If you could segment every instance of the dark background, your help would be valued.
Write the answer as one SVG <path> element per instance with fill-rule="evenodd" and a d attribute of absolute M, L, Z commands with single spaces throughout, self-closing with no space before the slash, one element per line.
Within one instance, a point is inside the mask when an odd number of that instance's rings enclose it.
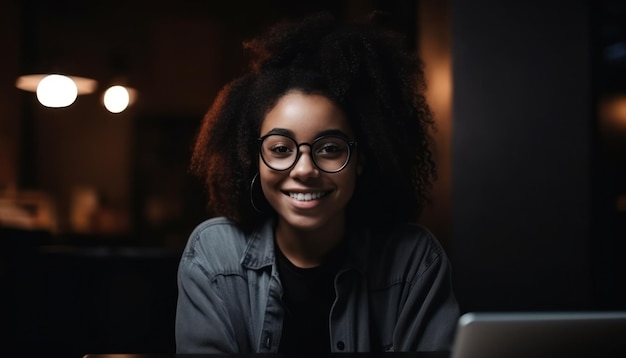
<path fill-rule="evenodd" d="M 33 196 L 54 206 L 54 224 L 30 229 L 0 220 L 0 317 L 4 349 L 55 352 L 77 357 L 87 353 L 147 353 L 172 352 L 177 263 L 189 232 L 205 217 L 202 187 L 186 173 L 191 141 L 202 116 L 221 87 L 240 73 L 245 62 L 240 44 L 277 20 L 326 9 L 344 20 L 361 19 L 375 9 L 384 10 L 425 60 L 430 100 L 437 118 L 436 153 L 441 172 L 430 203 L 420 220 L 438 236 L 452 259 L 454 283 L 462 311 L 626 310 L 625 270 L 626 210 L 626 131 L 600 115 L 605 102 L 626 94 L 626 7 L 623 1 L 429 1 L 199 1 L 127 1 L 13 0 L 2 4 L 0 104 L 0 199 Z M 32 94 L 13 87 L 18 75 L 58 71 L 98 79 L 98 93 L 80 97 L 66 109 L 43 109 Z M 138 90 L 138 101 L 122 114 L 109 114 L 100 103 L 101 91 L 117 77 Z M 96 192 L 100 203 L 89 228 L 79 230 L 71 221 L 75 188 L 88 188 Z"/>

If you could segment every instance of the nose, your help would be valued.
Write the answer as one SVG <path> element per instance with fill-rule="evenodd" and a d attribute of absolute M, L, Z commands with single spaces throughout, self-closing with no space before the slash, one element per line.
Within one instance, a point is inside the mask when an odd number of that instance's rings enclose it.
<path fill-rule="evenodd" d="M 297 160 L 294 166 L 290 172 L 290 176 L 294 178 L 306 179 L 312 177 L 319 177 L 319 171 L 316 166 L 312 158 L 311 153 L 311 148 L 305 145 L 300 147 L 300 156 Z"/>

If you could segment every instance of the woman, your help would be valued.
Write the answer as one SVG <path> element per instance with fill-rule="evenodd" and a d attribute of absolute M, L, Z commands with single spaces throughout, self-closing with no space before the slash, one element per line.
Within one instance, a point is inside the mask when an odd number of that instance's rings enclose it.
<path fill-rule="evenodd" d="M 403 49 L 401 37 L 372 25 L 343 25 L 322 14 L 297 23 L 278 25 L 263 36 L 245 44 L 254 57 L 248 72 L 225 87 L 205 117 L 194 147 L 192 170 L 206 181 L 212 218 L 199 225 L 192 234 L 180 262 L 176 333 L 177 353 L 212 353 L 412 351 L 449 350 L 459 312 L 451 287 L 449 261 L 434 237 L 424 228 L 413 223 L 425 200 L 435 168 L 429 147 L 430 111 L 421 92 L 424 83 L 419 60 Z"/>

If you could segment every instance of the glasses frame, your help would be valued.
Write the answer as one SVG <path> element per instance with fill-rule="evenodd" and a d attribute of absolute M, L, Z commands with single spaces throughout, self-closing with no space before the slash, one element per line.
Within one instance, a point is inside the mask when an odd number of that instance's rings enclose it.
<path fill-rule="evenodd" d="M 347 167 L 352 157 L 352 152 L 357 148 L 357 141 L 350 141 L 346 138 L 336 135 L 330 135 L 320 136 L 310 143 L 306 142 L 299 143 L 293 138 L 287 135 L 274 133 L 269 133 L 259 138 L 257 138 L 259 154 L 262 160 L 267 167 L 273 170 L 282 172 L 283 171 L 291 170 L 298 162 L 302 154 L 300 147 L 304 145 L 309 147 L 310 150 L 309 154 L 315 167 L 319 170 L 326 173 L 338 173 Z M 332 171 L 324 170 L 319 166 L 315 157 L 313 154 L 313 147 L 317 142 L 327 138 L 336 138 L 342 140 L 347 144 L 348 152 L 346 161 L 339 169 Z M 288 167 L 284 169 L 277 169 L 271 166 L 263 156 L 263 143 L 269 136 L 281 136 L 290 139 L 296 146 L 296 156 L 293 163 Z"/>

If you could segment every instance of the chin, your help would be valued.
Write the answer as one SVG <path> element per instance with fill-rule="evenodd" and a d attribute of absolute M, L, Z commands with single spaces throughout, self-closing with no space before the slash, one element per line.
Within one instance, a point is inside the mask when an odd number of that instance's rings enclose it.
<path fill-rule="evenodd" d="M 328 218 L 321 218 L 304 216 L 292 215 L 286 216 L 288 217 L 281 216 L 279 221 L 282 221 L 283 225 L 287 225 L 296 230 L 301 231 L 315 231 L 323 228 L 327 226 L 329 222 Z"/>

